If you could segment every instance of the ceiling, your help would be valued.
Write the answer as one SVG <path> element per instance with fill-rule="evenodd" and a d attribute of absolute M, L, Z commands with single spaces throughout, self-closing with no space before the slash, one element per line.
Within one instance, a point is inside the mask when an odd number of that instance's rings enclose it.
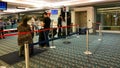
<path fill-rule="evenodd" d="M 1 11 L 1 15 L 3 12 L 3 14 L 6 13 L 11 13 L 22 12 L 27 11 L 36 10 L 47 9 L 45 8 L 49 9 L 54 8 L 59 8 L 63 6 L 71 6 L 69 7 L 73 6 L 71 7 L 78 6 L 82 6 L 91 5 L 95 5 L 105 3 L 110 3 L 119 2 L 119 0 L 0 0 L 6 2 L 7 2 L 8 6 L 7 10 L 4 10 L 2 13 Z"/>

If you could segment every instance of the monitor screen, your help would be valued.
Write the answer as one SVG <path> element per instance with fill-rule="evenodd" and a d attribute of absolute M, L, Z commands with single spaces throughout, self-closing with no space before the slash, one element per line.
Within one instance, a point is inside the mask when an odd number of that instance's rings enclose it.
<path fill-rule="evenodd" d="M 0 0 L 0 10 L 7 10 L 7 2 L 1 2 Z"/>
<path fill-rule="evenodd" d="M 58 10 L 51 10 L 51 14 L 53 15 L 57 15 L 58 14 Z"/>

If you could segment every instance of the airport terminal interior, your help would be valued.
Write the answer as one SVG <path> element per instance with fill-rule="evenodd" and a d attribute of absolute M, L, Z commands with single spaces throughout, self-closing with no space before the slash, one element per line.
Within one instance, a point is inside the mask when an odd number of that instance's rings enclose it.
<path fill-rule="evenodd" d="M 0 68 L 120 68 L 120 15 L 120 0 L 0 0 Z M 30 29 L 30 33 L 26 32 L 20 34 L 24 36 L 30 34 L 32 38 L 33 42 L 33 44 L 31 41 L 31 44 L 25 43 L 23 49 L 23 56 L 19 55 L 21 46 L 19 46 L 19 42 L 18 44 L 20 33 L 18 27 L 22 24 L 24 19 L 23 19 L 25 15 L 31 18 L 27 21 L 27 26 L 28 24 Z M 47 14 L 47 17 L 51 20 L 48 28 L 45 27 L 46 23 L 44 14 Z M 33 52 L 31 55 L 31 46 L 33 46 Z M 46 46 L 48 41 L 50 46 Z M 40 40 L 41 37 L 45 38 L 43 39 L 45 40 Z M 32 24 L 32 28 L 30 23 L 28 23 L 29 22 L 33 23 Z M 44 43 L 45 46 L 40 46 Z M 47 31 L 49 31 L 48 35 Z M 47 22 L 48 24 L 48 19 Z"/>

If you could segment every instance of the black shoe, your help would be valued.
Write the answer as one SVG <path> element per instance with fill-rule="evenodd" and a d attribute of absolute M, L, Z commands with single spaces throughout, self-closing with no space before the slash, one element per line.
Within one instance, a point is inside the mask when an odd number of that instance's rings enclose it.
<path fill-rule="evenodd" d="M 43 46 L 39 45 L 39 48 L 43 48 Z"/>
<path fill-rule="evenodd" d="M 19 54 L 19 57 L 24 57 L 24 54 Z"/>

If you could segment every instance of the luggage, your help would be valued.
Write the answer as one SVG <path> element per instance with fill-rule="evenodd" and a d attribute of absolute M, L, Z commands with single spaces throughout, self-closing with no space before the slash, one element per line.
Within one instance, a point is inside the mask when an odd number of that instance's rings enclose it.
<path fill-rule="evenodd" d="M 86 32 L 87 28 L 83 27 L 85 28 L 79 28 L 79 34 L 86 34 Z"/>

